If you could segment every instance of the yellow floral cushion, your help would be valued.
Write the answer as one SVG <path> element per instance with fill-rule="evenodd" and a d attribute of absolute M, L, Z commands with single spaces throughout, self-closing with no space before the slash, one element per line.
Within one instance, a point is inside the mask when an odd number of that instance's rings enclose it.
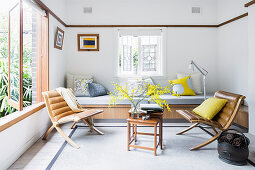
<path fill-rule="evenodd" d="M 227 102 L 227 100 L 225 99 L 214 98 L 210 98 L 206 100 L 200 105 L 194 109 L 193 110 L 195 113 L 206 119 L 210 120 L 214 118 L 220 110 L 224 107 Z"/>
<path fill-rule="evenodd" d="M 183 96 L 187 96 L 191 95 L 192 96 L 196 95 L 194 91 L 192 89 L 191 76 L 187 76 L 187 77 L 179 79 L 174 80 L 170 80 L 169 82 L 173 87 L 173 95 L 176 96 L 178 95 Z"/>

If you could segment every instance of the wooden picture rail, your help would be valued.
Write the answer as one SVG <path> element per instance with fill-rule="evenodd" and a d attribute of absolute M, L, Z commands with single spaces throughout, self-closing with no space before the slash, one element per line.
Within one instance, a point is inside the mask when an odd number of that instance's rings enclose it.
<path fill-rule="evenodd" d="M 221 27 L 222 26 L 230 23 L 238 20 L 247 16 L 248 16 L 248 13 L 245 13 L 239 16 L 229 20 L 218 25 L 218 27 Z"/>
<path fill-rule="evenodd" d="M 218 25 L 67 25 L 67 27 L 218 27 Z"/>
<path fill-rule="evenodd" d="M 49 13 L 57 20 L 63 25 L 66 27 L 72 27 L 77 28 L 82 27 L 86 28 L 101 27 L 192 27 L 197 28 L 195 27 L 210 28 L 215 28 L 220 27 L 227 24 L 231 23 L 247 16 L 248 16 L 248 13 L 245 13 L 241 15 L 227 21 L 219 24 L 213 25 L 69 25 L 67 24 L 62 20 L 50 9 L 42 2 L 39 0 L 35 0 L 33 1 L 44 10 L 45 10 Z M 254 0 L 250 2 L 246 4 L 245 5 L 245 6 L 249 6 L 255 3 L 255 0 Z"/>
<path fill-rule="evenodd" d="M 245 4 L 245 7 L 248 7 L 254 4 L 255 4 L 255 0 L 253 0 Z"/>

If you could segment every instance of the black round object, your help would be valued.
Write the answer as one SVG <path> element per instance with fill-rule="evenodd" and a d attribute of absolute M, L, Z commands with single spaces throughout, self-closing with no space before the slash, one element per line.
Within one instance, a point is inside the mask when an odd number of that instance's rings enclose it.
<path fill-rule="evenodd" d="M 242 165 L 246 165 L 249 154 L 249 150 L 248 146 L 250 142 L 248 138 L 241 132 L 237 130 L 233 129 L 223 130 L 222 132 L 218 138 L 218 148 L 219 158 L 223 161 L 227 163 L 240 166 Z M 238 133 L 230 133 L 227 131 L 234 131 Z"/>

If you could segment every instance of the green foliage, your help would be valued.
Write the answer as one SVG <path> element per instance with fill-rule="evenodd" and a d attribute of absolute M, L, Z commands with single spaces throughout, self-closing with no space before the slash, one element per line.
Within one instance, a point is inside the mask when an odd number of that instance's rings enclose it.
<path fill-rule="evenodd" d="M 15 109 L 8 104 L 8 30 L 7 32 L 8 23 L 7 16 L 1 15 L 0 16 L 0 118 L 16 111 L 16 109 Z M 23 55 L 23 105 L 24 107 L 28 106 L 32 104 L 32 74 L 31 67 L 32 59 L 31 55 L 32 51 L 31 47 L 28 46 L 23 49 L 24 50 Z M 12 65 L 12 67 L 16 67 L 11 70 L 14 72 L 18 70 L 18 65 L 16 60 Z M 18 78 L 14 78 L 15 76 L 11 78 L 13 78 L 13 80 L 17 79 Z"/>

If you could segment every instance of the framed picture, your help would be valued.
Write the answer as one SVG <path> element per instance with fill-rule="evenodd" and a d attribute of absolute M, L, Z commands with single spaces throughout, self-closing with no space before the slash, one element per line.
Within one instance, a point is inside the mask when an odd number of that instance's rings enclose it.
<path fill-rule="evenodd" d="M 54 47 L 58 49 L 62 50 L 64 35 L 64 31 L 58 27 L 57 28 L 56 34 L 55 38 Z"/>
<path fill-rule="evenodd" d="M 78 51 L 99 51 L 99 34 L 79 34 L 77 35 L 78 45 Z"/>

